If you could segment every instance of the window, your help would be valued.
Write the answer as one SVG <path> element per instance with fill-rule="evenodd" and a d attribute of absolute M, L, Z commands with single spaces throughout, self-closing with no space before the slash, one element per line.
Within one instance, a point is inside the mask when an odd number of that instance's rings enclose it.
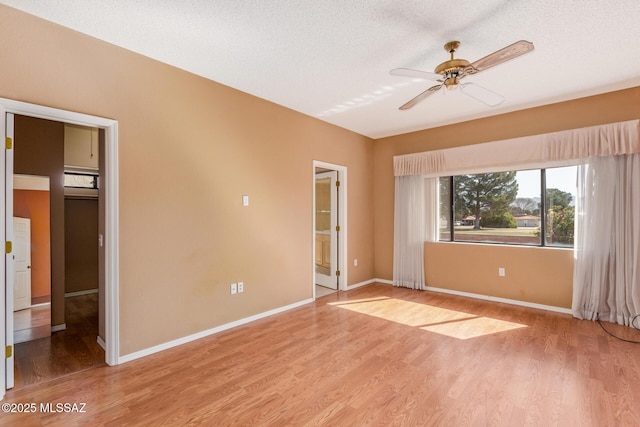
<path fill-rule="evenodd" d="M 94 174 L 86 174 L 66 172 L 64 174 L 64 187 L 82 188 L 97 189 L 98 187 L 98 176 Z"/>
<path fill-rule="evenodd" d="M 464 175 L 440 178 L 440 233 L 439 240 L 444 241 L 474 242 L 568 247 L 573 247 L 573 236 L 576 183 L 576 166 L 567 167 Z"/>
<path fill-rule="evenodd" d="M 574 239 L 574 222 L 576 191 L 577 180 L 576 173 L 576 167 L 570 167 L 547 169 L 545 171 L 546 190 L 545 207 L 546 212 L 545 221 L 545 245 L 552 246 L 558 246 L 573 247 Z"/>

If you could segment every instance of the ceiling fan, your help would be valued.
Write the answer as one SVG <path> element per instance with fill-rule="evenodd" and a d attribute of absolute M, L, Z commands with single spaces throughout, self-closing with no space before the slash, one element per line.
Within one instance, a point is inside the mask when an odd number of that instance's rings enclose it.
<path fill-rule="evenodd" d="M 439 84 L 429 88 L 398 108 L 402 110 L 407 110 L 442 88 L 452 89 L 459 86 L 463 93 L 492 107 L 498 105 L 504 101 L 504 97 L 475 83 L 460 83 L 460 80 L 468 75 L 475 74 L 530 52 L 535 48 L 532 42 L 521 40 L 490 54 L 472 63 L 462 59 L 454 58 L 454 54 L 460 45 L 460 41 L 452 41 L 445 44 L 444 49 L 451 54 L 451 58 L 437 66 L 434 73 L 404 68 L 397 68 L 390 71 L 391 75 L 417 78 L 440 82 Z"/>

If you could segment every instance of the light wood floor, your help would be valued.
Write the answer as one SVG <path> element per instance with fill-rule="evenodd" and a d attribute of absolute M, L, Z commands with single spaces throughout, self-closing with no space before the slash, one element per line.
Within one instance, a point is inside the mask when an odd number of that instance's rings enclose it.
<path fill-rule="evenodd" d="M 85 413 L 0 414 L 2 425 L 214 425 L 279 426 L 288 425 L 369 426 L 640 426 L 640 347 L 608 337 L 595 322 L 577 320 L 567 315 L 459 297 L 376 284 L 319 298 L 316 302 L 116 367 L 101 367 L 7 393 L 5 403 L 86 403 Z M 610 324 L 616 332 L 631 337 L 637 332 Z"/>

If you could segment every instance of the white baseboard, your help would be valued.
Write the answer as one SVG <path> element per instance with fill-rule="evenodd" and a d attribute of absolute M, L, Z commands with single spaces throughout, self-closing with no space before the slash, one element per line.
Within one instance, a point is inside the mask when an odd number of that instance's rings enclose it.
<path fill-rule="evenodd" d="M 33 304 L 29 307 L 32 308 L 47 306 L 51 304 L 50 302 L 45 302 L 47 303 Z"/>
<path fill-rule="evenodd" d="M 98 289 L 96 288 L 97 289 L 93 289 L 78 291 L 65 293 L 65 298 L 67 297 L 71 297 L 85 295 L 94 294 L 98 293 Z"/>
<path fill-rule="evenodd" d="M 424 290 L 461 296 L 489 301 L 499 302 L 507 304 L 539 309 L 566 314 L 572 314 L 571 309 L 523 301 L 485 295 L 447 289 L 428 286 Z M 392 285 L 394 281 L 382 279 L 373 279 L 374 282 Z"/>
<path fill-rule="evenodd" d="M 54 325 L 51 326 L 51 331 L 52 333 L 55 332 L 66 330 L 66 323 L 62 323 L 64 324 Z"/>
<path fill-rule="evenodd" d="M 358 288 L 362 286 L 368 285 L 376 282 L 378 280 L 376 279 L 372 279 L 368 280 L 351 285 L 346 286 L 345 290 L 347 291 Z"/>
<path fill-rule="evenodd" d="M 313 297 L 293 304 L 271 310 L 252 316 L 232 322 L 191 335 L 164 343 L 156 346 L 125 355 L 119 357 L 117 364 L 121 364 L 159 352 L 165 350 L 202 338 L 239 326 L 264 318 L 280 313 L 314 302 Z"/>
<path fill-rule="evenodd" d="M 97 342 L 100 347 L 105 351 L 106 351 L 106 344 L 103 339 L 99 336 L 97 338 Z"/>
<path fill-rule="evenodd" d="M 478 299 L 497 302 L 526 307 L 539 309 L 566 314 L 572 314 L 571 309 L 564 308 L 529 302 L 485 295 L 478 294 L 459 291 L 441 288 L 427 286 L 425 290 L 430 291 L 461 296 Z"/>
<path fill-rule="evenodd" d="M 393 283 L 394 282 L 388 280 L 376 278 L 372 279 L 371 279 L 351 285 L 347 286 L 345 290 L 348 291 L 354 289 L 371 284 L 375 283 L 379 283 L 392 285 Z"/>

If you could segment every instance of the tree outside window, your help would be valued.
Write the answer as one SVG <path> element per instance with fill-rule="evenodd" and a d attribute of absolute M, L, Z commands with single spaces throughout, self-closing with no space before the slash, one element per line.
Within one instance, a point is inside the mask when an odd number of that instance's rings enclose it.
<path fill-rule="evenodd" d="M 478 231 L 481 227 L 516 228 L 516 224 L 510 211 L 510 205 L 515 201 L 518 189 L 518 184 L 516 180 L 516 172 L 503 172 L 501 173 L 493 173 L 459 176 L 454 179 L 456 194 L 456 219 L 460 220 L 464 217 L 473 216 L 473 228 Z"/>
<path fill-rule="evenodd" d="M 440 239 L 470 242 L 503 243 L 537 245 L 572 246 L 575 208 L 573 195 L 571 191 L 571 182 L 575 182 L 575 167 L 551 169 L 472 174 L 440 178 Z M 540 196 L 543 181 L 547 184 L 544 193 L 544 204 Z M 545 232 L 544 242 L 541 238 L 543 228 Z M 453 206 L 450 195 L 453 187 Z"/>

